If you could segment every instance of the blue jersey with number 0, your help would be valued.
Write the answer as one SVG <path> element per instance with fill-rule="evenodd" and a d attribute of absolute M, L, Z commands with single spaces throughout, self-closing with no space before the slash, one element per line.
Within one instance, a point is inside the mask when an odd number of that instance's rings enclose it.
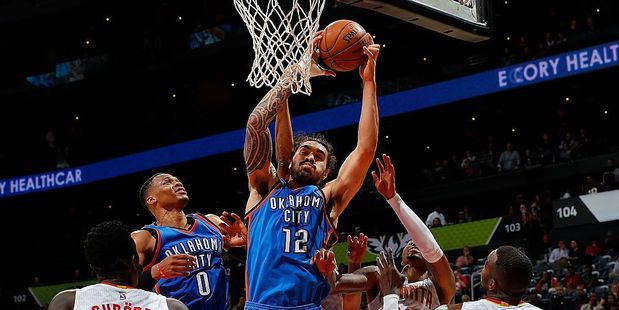
<path fill-rule="evenodd" d="M 222 235 L 216 226 L 206 218 L 198 214 L 192 214 L 187 217 L 193 219 L 193 223 L 189 229 L 183 229 L 152 225 L 147 225 L 143 228 L 157 233 L 157 245 L 153 261 L 144 268 L 146 269 L 171 255 L 178 254 L 188 254 L 196 257 L 196 268 L 187 276 L 159 280 L 154 288 L 156 292 L 165 296 L 178 299 L 186 305 L 190 310 L 207 309 L 226 309 L 228 301 L 228 281 L 223 263 L 222 252 L 223 241 Z"/>
<path fill-rule="evenodd" d="M 248 247 L 246 269 L 247 309 L 265 309 L 269 306 L 292 308 L 309 305 L 319 305 L 321 300 L 328 295 L 330 288 L 327 282 L 310 261 L 316 251 L 323 247 L 329 247 L 337 236 L 326 210 L 324 193 L 316 186 L 310 185 L 295 189 L 288 188 L 286 181 L 280 180 L 266 197 L 245 216 L 248 223 Z"/>

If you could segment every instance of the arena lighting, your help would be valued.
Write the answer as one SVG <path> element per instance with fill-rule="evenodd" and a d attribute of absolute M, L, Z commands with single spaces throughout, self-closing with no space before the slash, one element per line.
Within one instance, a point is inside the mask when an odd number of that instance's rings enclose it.
<path fill-rule="evenodd" d="M 231 83 L 231 86 L 234 87 L 235 85 L 235 83 Z"/>
<path fill-rule="evenodd" d="M 385 139 L 389 139 L 389 135 L 387 135 L 386 134 Z"/>
<path fill-rule="evenodd" d="M 472 121 L 476 121 L 476 117 L 472 117 L 471 119 Z"/>
<path fill-rule="evenodd" d="M 515 133 L 516 131 L 515 127 L 514 129 L 513 127 L 511 130 L 512 133 Z"/>
<path fill-rule="evenodd" d="M 510 36 L 507 36 L 506 39 L 508 42 L 510 40 Z"/>
<path fill-rule="evenodd" d="M 105 17 L 105 21 L 108 22 L 110 21 L 110 18 L 109 17 Z"/>
<path fill-rule="evenodd" d="M 85 41 L 86 45 L 90 45 L 90 40 L 87 40 Z"/>
<path fill-rule="evenodd" d="M 174 92 L 172 95 L 173 98 L 176 98 L 176 94 Z"/>
<path fill-rule="evenodd" d="M 75 120 L 79 120 L 79 116 L 77 116 L 76 115 Z"/>
<path fill-rule="evenodd" d="M 182 16 L 178 16 L 178 20 L 181 21 L 182 20 Z"/>
<path fill-rule="evenodd" d="M 565 97 L 565 101 L 569 101 L 571 99 L 569 97 Z"/>
<path fill-rule="evenodd" d="M 386 47 L 386 44 L 383 44 L 382 46 L 383 48 Z"/>
<path fill-rule="evenodd" d="M 467 76 L 380 96 L 378 101 L 381 118 L 403 114 L 527 86 L 615 67 L 619 65 L 619 40 L 606 43 L 513 65 L 486 71 Z M 141 152 L 118 157 L 81 166 L 4 179 L 0 179 L 0 198 L 70 187 L 109 179 L 166 166 L 242 150 L 244 143 L 245 127 L 234 130 Z M 360 115 L 360 101 L 292 117 L 293 128 L 307 133 L 322 132 L 358 124 Z M 607 108 L 603 115 L 609 115 Z M 430 150 L 430 144 L 425 149 Z"/>

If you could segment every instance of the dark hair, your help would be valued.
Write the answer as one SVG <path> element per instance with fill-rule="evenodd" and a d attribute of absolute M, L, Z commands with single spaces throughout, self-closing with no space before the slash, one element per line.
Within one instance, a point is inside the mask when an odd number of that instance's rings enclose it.
<path fill-rule="evenodd" d="M 132 263 L 133 256 L 136 255 L 135 243 L 131 237 L 129 228 L 125 225 L 118 221 L 105 221 L 91 228 L 84 242 L 84 246 L 85 256 L 87 260 L 94 268 L 98 275 L 107 275 L 114 274 L 127 269 Z"/>
<path fill-rule="evenodd" d="M 313 141 L 317 142 L 321 144 L 326 148 L 328 153 L 327 162 L 327 167 L 330 171 L 330 174 L 334 172 L 336 166 L 337 160 L 332 144 L 326 139 L 324 135 L 317 133 L 312 134 L 299 134 L 295 135 L 294 140 L 294 152 L 305 142 L 309 141 Z"/>
<path fill-rule="evenodd" d="M 148 210 L 148 206 L 146 202 L 146 197 L 152 185 L 152 182 L 154 178 L 160 175 L 165 174 L 163 173 L 156 173 L 150 177 L 144 182 L 140 188 L 139 193 L 139 197 L 141 205 L 147 210 Z"/>
<path fill-rule="evenodd" d="M 500 285 L 502 290 L 511 297 L 517 298 L 521 298 L 525 293 L 530 284 L 532 276 L 532 264 L 530 260 L 523 252 L 512 246 L 501 246 L 496 251 L 496 270 L 501 281 Z"/>

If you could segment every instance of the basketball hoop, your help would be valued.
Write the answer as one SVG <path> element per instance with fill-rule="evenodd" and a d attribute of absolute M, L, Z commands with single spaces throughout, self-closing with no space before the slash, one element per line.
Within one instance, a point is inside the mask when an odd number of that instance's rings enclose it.
<path fill-rule="evenodd" d="M 252 38 L 255 57 L 250 73 L 247 78 L 250 85 L 257 88 L 276 85 L 285 69 L 294 64 L 301 64 L 294 67 L 297 73 L 292 76 L 296 77 L 291 81 L 293 93 L 311 94 L 310 75 L 311 51 L 308 47 L 313 35 L 318 29 L 320 16 L 324 6 L 325 0 L 293 0 L 290 10 L 282 8 L 277 0 L 234 0 L 235 6 L 245 23 Z M 307 8 L 301 5 L 300 1 L 307 2 Z"/>

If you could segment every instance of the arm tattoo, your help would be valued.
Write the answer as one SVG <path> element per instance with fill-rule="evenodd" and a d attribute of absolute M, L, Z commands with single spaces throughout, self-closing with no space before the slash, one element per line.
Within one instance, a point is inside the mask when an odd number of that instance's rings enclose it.
<path fill-rule="evenodd" d="M 279 108 L 285 103 L 290 94 L 290 90 L 277 84 L 260 102 L 254 109 L 249 117 L 246 130 L 246 134 L 244 150 L 244 155 L 247 171 L 249 174 L 263 167 L 265 163 L 270 160 L 272 151 L 271 136 L 268 126 L 275 117 Z"/>

